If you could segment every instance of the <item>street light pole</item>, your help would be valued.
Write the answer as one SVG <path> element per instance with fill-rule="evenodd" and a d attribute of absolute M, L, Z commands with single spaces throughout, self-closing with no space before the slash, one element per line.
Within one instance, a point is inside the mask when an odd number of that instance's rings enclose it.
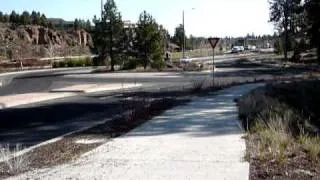
<path fill-rule="evenodd" d="M 183 19 L 183 43 L 182 48 L 183 54 L 183 58 L 185 58 L 185 46 L 186 42 L 185 33 L 185 18 L 184 14 L 185 14 L 183 9 L 183 15 L 182 13 Z"/>

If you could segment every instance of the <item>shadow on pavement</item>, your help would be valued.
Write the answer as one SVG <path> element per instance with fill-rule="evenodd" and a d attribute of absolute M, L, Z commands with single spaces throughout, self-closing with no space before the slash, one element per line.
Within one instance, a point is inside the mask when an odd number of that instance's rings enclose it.
<path fill-rule="evenodd" d="M 17 144 L 21 144 L 22 146 L 27 147 L 37 144 L 43 141 L 48 140 L 67 133 L 76 130 L 86 127 L 97 121 L 100 121 L 119 113 L 119 103 L 112 102 L 110 103 L 67 103 L 43 105 L 36 107 L 20 108 L 0 110 L 0 145 L 8 145 L 13 147 Z"/>

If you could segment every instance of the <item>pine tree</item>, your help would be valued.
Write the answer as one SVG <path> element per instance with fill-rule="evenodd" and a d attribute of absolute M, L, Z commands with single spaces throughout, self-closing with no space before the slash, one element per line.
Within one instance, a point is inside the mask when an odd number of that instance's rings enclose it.
<path fill-rule="evenodd" d="M 136 40 L 136 46 L 138 54 L 138 57 L 141 58 L 143 66 L 144 66 L 145 70 L 149 64 L 160 65 L 163 59 L 164 50 L 163 41 L 164 38 L 158 25 L 153 17 L 145 11 L 140 14 L 139 20 L 137 25 Z"/>
<path fill-rule="evenodd" d="M 31 24 L 31 20 L 29 12 L 25 11 L 21 14 L 20 19 L 20 24 L 25 25 Z"/>
<path fill-rule="evenodd" d="M 0 22 L 4 22 L 4 15 L 0 10 Z"/>
<path fill-rule="evenodd" d="M 174 43 L 180 46 L 180 50 L 182 50 L 184 41 L 184 38 L 186 38 L 185 35 L 183 28 L 183 25 L 181 24 L 175 28 L 175 32 L 173 37 L 172 40 Z"/>
<path fill-rule="evenodd" d="M 7 14 L 5 14 L 3 18 L 3 22 L 6 23 L 10 22 L 10 16 Z"/>
<path fill-rule="evenodd" d="M 75 25 L 73 25 L 75 30 L 78 30 L 80 27 L 80 23 L 78 19 L 75 19 L 74 24 Z"/>
<path fill-rule="evenodd" d="M 108 56 L 110 59 L 111 67 L 111 71 L 114 71 L 114 67 L 116 62 L 117 56 L 118 58 L 121 53 L 121 42 L 120 44 L 121 38 L 121 34 L 123 31 L 123 24 L 121 15 L 117 8 L 116 4 L 115 4 L 114 0 L 108 0 L 104 6 L 104 9 L 102 13 L 102 19 L 100 19 L 94 18 L 95 28 L 93 35 L 94 44 L 96 48 L 96 50 L 99 55 L 100 61 L 104 61 Z"/>
<path fill-rule="evenodd" d="M 10 22 L 13 23 L 18 23 L 19 21 L 19 15 L 14 11 L 12 11 L 10 15 Z"/>
<path fill-rule="evenodd" d="M 47 19 L 45 15 L 43 14 L 42 14 L 39 21 L 41 26 L 47 27 L 48 25 Z"/>
<path fill-rule="evenodd" d="M 284 44 L 283 47 L 285 59 L 286 61 L 288 58 L 288 51 L 293 48 L 292 47 L 292 42 L 294 38 L 297 33 L 297 30 L 300 24 L 300 19 L 303 17 L 299 15 L 302 13 L 301 0 L 271 0 L 269 1 L 270 5 L 270 22 L 273 22 L 284 38 L 283 39 Z"/>
<path fill-rule="evenodd" d="M 307 33 L 309 38 L 310 38 L 312 46 L 317 48 L 318 58 L 319 63 L 320 61 L 320 2 L 317 0 L 307 0 L 305 6 L 305 8 L 307 12 Z"/>
<path fill-rule="evenodd" d="M 91 31 L 91 22 L 88 20 L 87 20 L 84 26 L 84 29 L 89 32 Z"/>
<path fill-rule="evenodd" d="M 31 15 L 30 19 L 31 17 L 31 23 L 34 25 L 40 25 L 40 17 L 39 17 L 37 12 L 33 11 L 32 11 Z"/>

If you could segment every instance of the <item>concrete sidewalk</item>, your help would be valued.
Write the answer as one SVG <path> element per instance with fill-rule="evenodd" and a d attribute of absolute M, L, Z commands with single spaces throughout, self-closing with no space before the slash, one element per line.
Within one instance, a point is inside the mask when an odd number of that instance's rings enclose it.
<path fill-rule="evenodd" d="M 263 84 L 257 84 L 255 85 L 246 85 L 234 87 L 221 91 L 216 95 L 212 94 L 205 97 L 196 98 L 191 102 L 186 105 L 177 107 L 167 111 L 162 115 L 153 119 L 124 136 L 115 139 L 86 154 L 76 161 L 69 164 L 58 166 L 50 169 L 37 170 L 11 179 L 14 179 L 114 179 L 144 179 L 148 180 L 165 179 L 179 179 L 183 180 L 188 179 L 249 179 L 249 164 L 243 160 L 245 149 L 245 141 L 242 139 L 243 133 L 237 120 L 238 116 L 238 112 L 234 99 Z"/>

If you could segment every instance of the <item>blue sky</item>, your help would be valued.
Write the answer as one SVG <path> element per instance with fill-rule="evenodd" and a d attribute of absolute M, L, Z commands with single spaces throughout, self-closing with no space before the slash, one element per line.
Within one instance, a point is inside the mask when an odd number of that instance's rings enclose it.
<path fill-rule="evenodd" d="M 141 12 L 145 10 L 153 15 L 159 23 L 164 25 L 172 35 L 174 28 L 180 23 L 182 23 L 182 10 L 185 10 L 186 33 L 198 36 L 218 36 L 222 37 L 227 36 L 243 36 L 248 33 L 263 34 L 273 34 L 274 30 L 272 24 L 268 23 L 269 11 L 268 0 L 115 0 L 122 15 L 124 20 L 130 20 L 136 22 Z M 43 12 L 49 17 L 58 17 L 67 20 L 73 20 L 76 18 L 88 19 L 92 20 L 93 16 L 100 14 L 100 0 L 1 0 L 1 11 L 10 13 L 13 9 L 20 13 L 24 10 L 30 11 L 34 10 Z"/>

